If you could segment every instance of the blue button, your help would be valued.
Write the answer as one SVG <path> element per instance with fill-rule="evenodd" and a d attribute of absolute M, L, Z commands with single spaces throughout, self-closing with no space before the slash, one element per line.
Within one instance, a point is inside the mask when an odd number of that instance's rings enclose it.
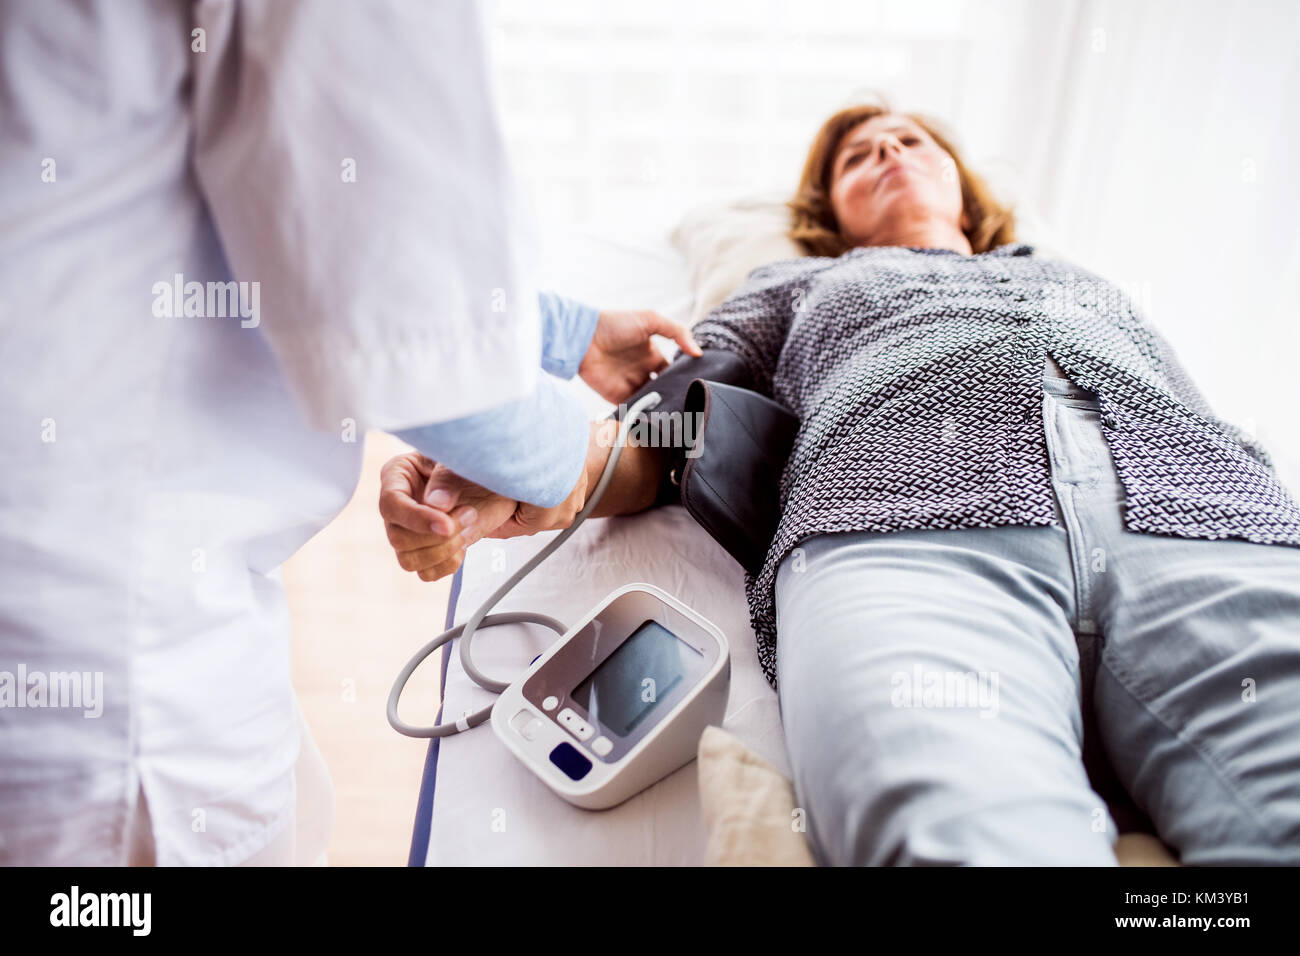
<path fill-rule="evenodd" d="M 549 759 L 568 776 L 575 781 L 581 780 L 592 768 L 592 762 L 580 753 L 577 749 L 567 742 L 562 742 L 550 752 Z"/>

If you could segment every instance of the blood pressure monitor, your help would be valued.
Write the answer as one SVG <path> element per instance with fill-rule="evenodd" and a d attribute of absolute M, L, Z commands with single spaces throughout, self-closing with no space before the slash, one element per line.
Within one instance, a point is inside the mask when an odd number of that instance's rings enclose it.
<path fill-rule="evenodd" d="M 614 807 L 694 759 L 704 727 L 722 724 L 729 694 L 730 662 L 725 636 L 715 625 L 662 590 L 648 584 L 630 584 L 612 593 L 535 661 L 523 675 L 502 692 L 491 713 L 492 729 L 508 748 L 564 800 L 589 810 Z"/>

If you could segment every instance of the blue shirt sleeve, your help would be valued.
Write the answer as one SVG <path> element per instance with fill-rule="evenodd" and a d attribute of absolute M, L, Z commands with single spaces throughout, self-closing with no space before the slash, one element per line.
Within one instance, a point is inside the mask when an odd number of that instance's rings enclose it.
<path fill-rule="evenodd" d="M 599 317 L 597 309 L 575 301 L 565 299 L 552 292 L 541 292 L 538 297 L 543 328 L 543 350 L 541 366 L 546 372 L 564 379 L 570 379 L 575 375 L 590 345 Z"/>
<path fill-rule="evenodd" d="M 544 507 L 553 507 L 563 502 L 574 488 L 585 465 L 590 433 L 589 419 L 583 405 L 555 379 L 542 374 L 532 395 L 464 418 L 401 430 L 393 433 L 431 459 L 445 465 L 458 474 L 499 494 Z"/>
<path fill-rule="evenodd" d="M 589 418 L 580 403 L 552 378 L 541 376 L 531 396 L 460 419 L 402 430 L 394 433 L 429 458 L 448 467 L 461 476 L 500 494 L 545 507 L 553 507 L 565 500 L 574 487 L 585 464 L 589 438 Z M 561 379 L 574 377 L 593 337 L 599 314 L 596 309 L 547 291 L 539 294 L 543 346 L 542 369 Z"/>

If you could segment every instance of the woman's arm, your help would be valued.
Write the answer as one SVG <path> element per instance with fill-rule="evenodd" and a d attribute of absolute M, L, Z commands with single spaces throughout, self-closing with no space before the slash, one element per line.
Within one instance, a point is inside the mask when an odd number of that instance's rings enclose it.
<path fill-rule="evenodd" d="M 702 348 L 729 353 L 744 363 L 749 377 L 745 382 L 730 382 L 773 399 L 773 379 L 791 327 L 797 317 L 807 313 L 812 287 L 818 274 L 837 261 L 829 258 L 809 257 L 773 262 L 752 271 L 740 287 L 696 324 L 692 331 Z"/>
<path fill-rule="evenodd" d="M 612 478 L 592 516 L 597 517 L 635 513 L 649 509 L 655 505 L 663 479 L 670 465 L 672 449 L 628 444 L 622 451 Z M 619 422 L 613 418 L 593 424 L 593 445 L 589 452 L 588 481 L 589 495 L 596 488 L 615 440 Z"/>

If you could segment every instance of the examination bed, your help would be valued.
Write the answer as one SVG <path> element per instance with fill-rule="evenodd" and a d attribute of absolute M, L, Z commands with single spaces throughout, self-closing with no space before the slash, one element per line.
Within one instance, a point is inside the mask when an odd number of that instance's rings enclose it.
<path fill-rule="evenodd" d="M 569 805 L 544 786 L 485 726 L 430 743 L 421 786 L 409 861 L 411 865 L 692 865 L 705 863 L 708 840 L 695 760 L 615 809 L 592 812 Z M 493 611 L 532 610 L 572 623 L 611 591 L 630 582 L 647 582 L 669 591 L 717 625 L 727 637 L 732 661 L 731 691 L 723 729 L 777 774 L 790 778 L 777 697 L 759 667 L 746 601 L 742 568 L 678 504 L 636 515 L 586 521 L 566 544 L 516 587 Z M 685 246 L 692 264 L 668 239 L 635 241 L 575 233 L 558 244 L 543 269 L 544 286 L 603 308 L 651 308 L 684 323 L 696 319 L 744 278 L 752 264 L 790 255 L 780 241 L 744 239 L 770 229 L 771 203 L 725 212 L 726 230 L 711 229 L 716 210 L 704 210 L 678 230 L 678 246 Z M 464 621 L 510 575 L 559 532 L 503 540 L 485 539 L 472 546 L 454 580 L 446 621 L 429 621 L 429 635 Z M 551 630 L 530 624 L 487 628 L 475 642 L 475 662 L 491 677 L 511 681 L 557 637 Z M 494 697 L 471 681 L 462 670 L 456 641 L 440 649 L 443 671 L 441 723 L 487 705 Z M 1118 856 L 1127 865 L 1160 865 L 1174 862 L 1155 837 L 1134 833 L 1122 835 Z M 613 408 L 576 378 L 569 384 L 599 419 Z"/>

